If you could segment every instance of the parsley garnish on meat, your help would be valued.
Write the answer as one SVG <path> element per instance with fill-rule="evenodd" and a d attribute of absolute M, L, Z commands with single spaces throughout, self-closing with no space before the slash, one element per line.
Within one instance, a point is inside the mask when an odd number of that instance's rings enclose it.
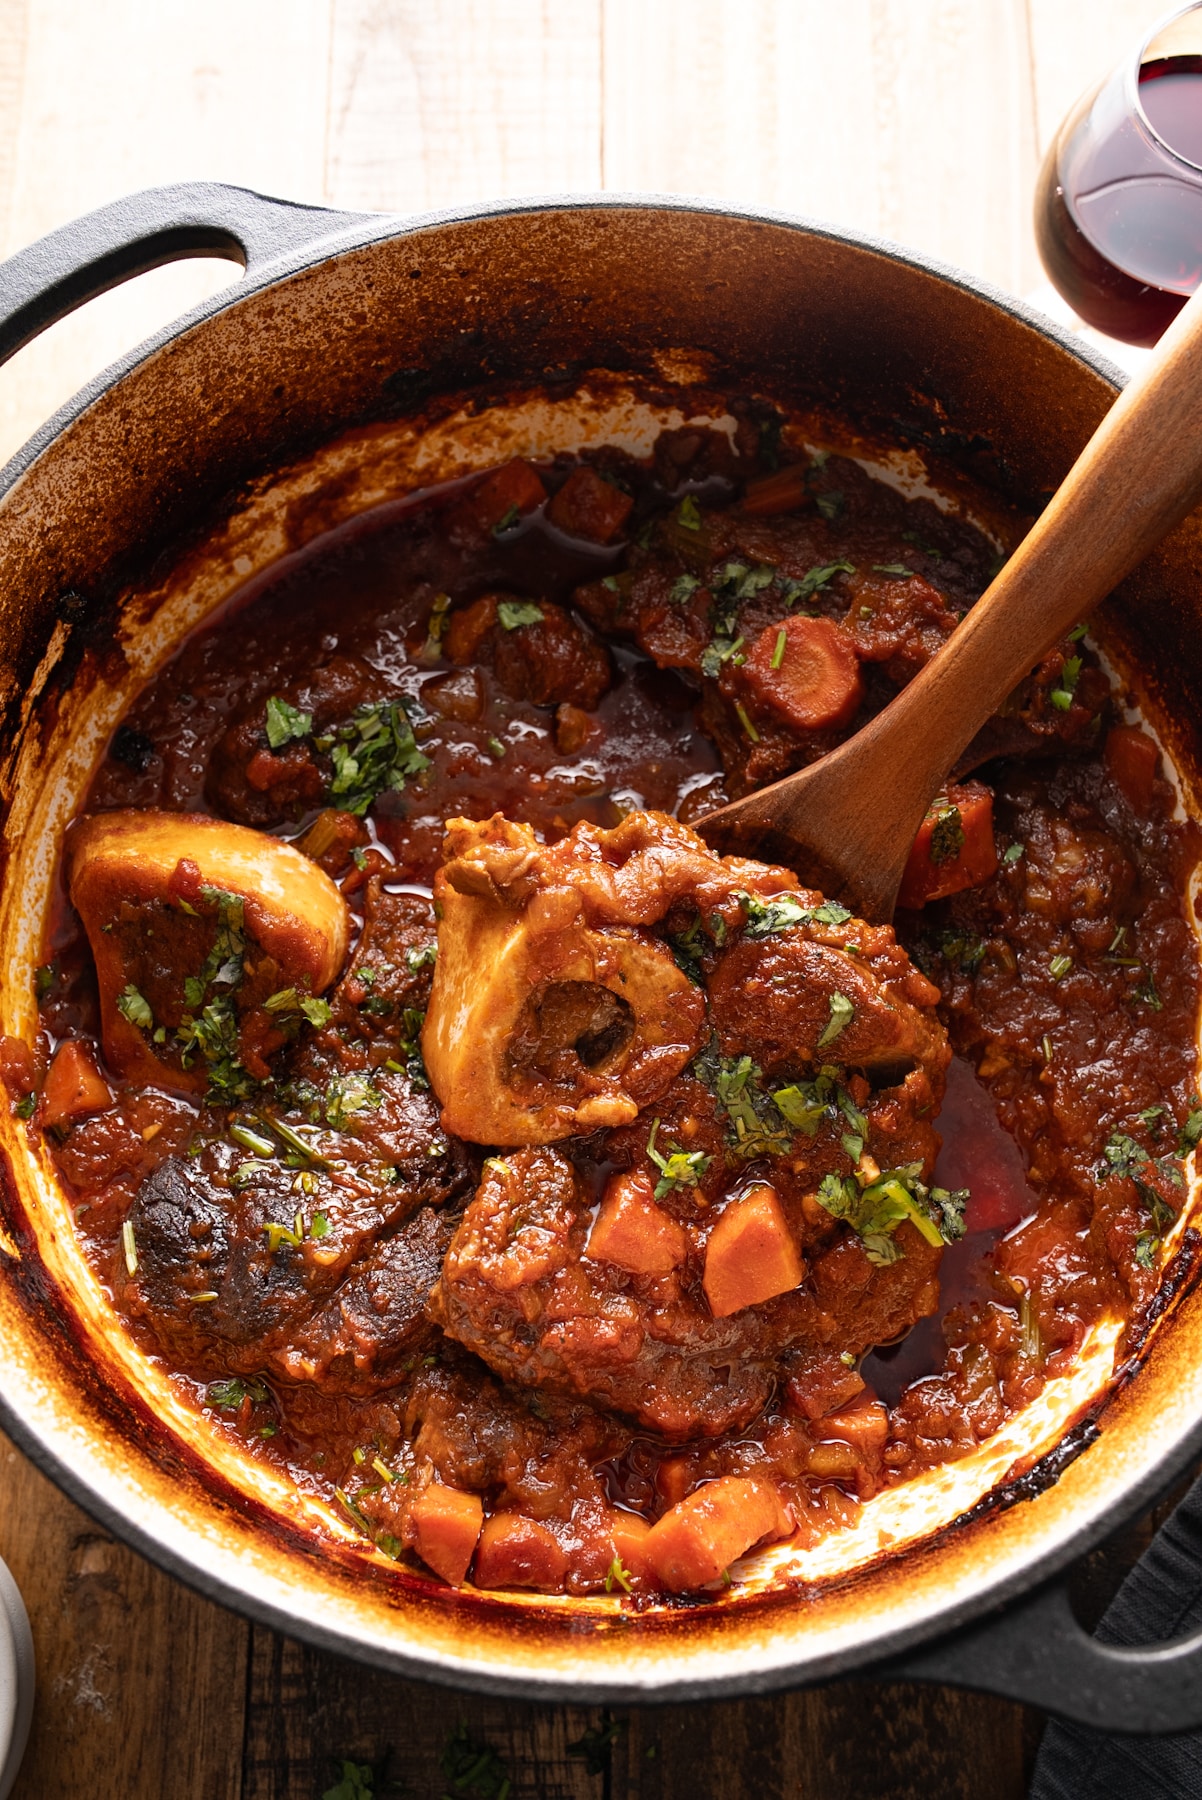
<path fill-rule="evenodd" d="M 545 616 L 540 606 L 533 602 L 502 600 L 497 603 L 497 614 L 499 622 L 506 631 L 512 631 L 521 627 L 543 622 Z"/>
<path fill-rule="evenodd" d="M 701 654 L 702 673 L 715 680 L 727 660 L 741 661 L 743 637 L 738 635 L 737 616 L 741 604 L 772 584 L 777 574 L 776 568 L 766 564 L 753 566 L 733 561 L 725 564 L 711 579 L 713 598 L 711 617 L 714 636 Z"/>
<path fill-rule="evenodd" d="M 349 722 L 340 727 L 328 745 L 335 768 L 328 795 L 344 810 L 361 817 L 383 791 L 401 791 L 407 779 L 429 768 L 429 760 L 417 745 L 410 716 L 403 701 L 361 706 Z"/>
<path fill-rule="evenodd" d="M 933 1246 L 941 1246 L 963 1236 L 968 1191 L 929 1187 L 920 1179 L 923 1165 L 915 1163 L 883 1173 L 863 1188 L 854 1177 L 824 1176 L 816 1196 L 830 1214 L 848 1224 L 860 1236 L 868 1261 L 883 1267 L 898 1260 L 903 1253 L 892 1237 L 901 1223 L 907 1219 Z"/>
<path fill-rule="evenodd" d="M 847 561 L 839 561 L 831 564 L 812 567 L 799 581 L 787 577 L 783 583 L 785 603 L 789 605 L 803 604 L 825 587 L 838 573 L 856 574 L 856 566 Z"/>
<path fill-rule="evenodd" d="M 901 564 L 892 564 L 888 565 L 872 565 L 873 572 L 878 572 L 901 579 L 913 579 L 915 572 Z"/>
<path fill-rule="evenodd" d="M 777 1107 L 761 1087 L 761 1071 L 748 1054 L 734 1059 L 721 1056 L 716 1037 L 712 1038 L 709 1045 L 693 1062 L 693 1073 L 715 1095 L 731 1122 L 730 1146 L 734 1154 L 744 1160 L 787 1153 L 790 1140 Z"/>
<path fill-rule="evenodd" d="M 715 947 L 722 948 L 727 936 L 725 920 L 715 911 L 706 922 L 699 912 L 688 928 L 670 938 L 669 945 L 677 965 L 695 985 L 701 985 L 703 973 L 702 957 L 710 947 L 702 940 L 707 936 Z"/>
<path fill-rule="evenodd" d="M 149 1031 L 153 1028 L 154 1022 L 152 1010 L 149 1004 L 134 984 L 129 983 L 116 1000 L 117 1010 L 132 1024 L 140 1030 Z"/>
<path fill-rule="evenodd" d="M 848 922 L 854 915 L 838 901 L 824 901 L 816 907 L 806 908 L 795 896 L 784 894 L 766 900 L 745 891 L 737 891 L 734 897 L 738 900 L 747 920 L 743 936 L 753 941 L 763 939 L 793 927 L 814 925 L 837 926 Z"/>
<path fill-rule="evenodd" d="M 854 1003 L 839 991 L 834 991 L 829 998 L 829 1020 L 817 1040 L 817 1048 L 821 1049 L 835 1041 L 852 1021 L 855 1015 Z"/>
<path fill-rule="evenodd" d="M 684 605 L 701 584 L 697 577 L 688 573 L 679 576 L 673 584 L 669 594 L 669 600 L 672 605 Z"/>
<path fill-rule="evenodd" d="M 815 496 L 815 504 L 821 516 L 829 522 L 837 519 L 843 509 L 844 497 L 843 491 L 832 489 Z"/>
<path fill-rule="evenodd" d="M 266 702 L 265 715 L 265 730 L 269 747 L 273 750 L 280 749 L 290 741 L 303 739 L 311 734 L 312 728 L 312 714 L 298 709 L 280 697 L 272 695 Z"/>
<path fill-rule="evenodd" d="M 655 1147 L 660 1123 L 658 1117 L 653 1123 L 647 1145 L 647 1156 L 660 1171 L 660 1178 L 654 1190 L 654 1198 L 658 1201 L 679 1187 L 695 1187 L 710 1165 L 711 1157 L 701 1151 L 687 1152 L 678 1148 L 670 1148 L 666 1156 Z"/>
<path fill-rule="evenodd" d="M 935 803 L 936 816 L 930 839 L 929 855 L 931 862 L 937 865 L 953 860 L 958 856 L 966 840 L 959 808 L 938 799 Z"/>

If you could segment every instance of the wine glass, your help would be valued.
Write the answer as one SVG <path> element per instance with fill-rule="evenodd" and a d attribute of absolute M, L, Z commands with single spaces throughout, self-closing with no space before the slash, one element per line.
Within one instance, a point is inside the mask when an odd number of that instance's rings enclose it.
<path fill-rule="evenodd" d="M 1073 107 L 1048 151 L 1036 191 L 1035 224 L 1039 253 L 1051 281 L 1082 320 L 1106 334 L 1140 346 L 1152 346 L 1202 279 L 1202 0 L 1196 1 L 1155 26 L 1137 50 Z"/>

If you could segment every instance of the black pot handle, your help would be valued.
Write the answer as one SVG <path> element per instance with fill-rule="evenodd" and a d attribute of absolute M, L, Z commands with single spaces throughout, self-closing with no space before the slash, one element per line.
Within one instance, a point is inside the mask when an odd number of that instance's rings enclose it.
<path fill-rule="evenodd" d="M 983 1691 L 1023 1703 L 1075 1723 L 1110 1732 L 1141 1734 L 1177 1732 L 1202 1728 L 1202 1633 L 1134 1648 L 1100 1641 L 1083 1630 L 1073 1615 L 1065 1582 L 1061 1578 L 1011 1605 L 1005 1612 L 864 1672 L 874 1680 L 920 1680 Z"/>
<path fill-rule="evenodd" d="M 370 217 L 270 198 L 225 184 L 196 182 L 153 188 L 123 198 L 72 221 L 0 263 L 0 365 L 43 330 L 89 300 L 132 277 L 171 262 L 197 256 L 226 258 L 255 274 L 274 261 L 321 243 Z"/>

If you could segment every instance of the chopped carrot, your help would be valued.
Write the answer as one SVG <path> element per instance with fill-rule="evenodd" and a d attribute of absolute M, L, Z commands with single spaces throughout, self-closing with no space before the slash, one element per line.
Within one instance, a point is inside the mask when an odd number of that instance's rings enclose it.
<path fill-rule="evenodd" d="M 684 1261 L 689 1242 L 681 1225 L 654 1202 L 650 1173 L 640 1169 L 611 1178 L 588 1240 L 585 1254 L 593 1260 L 610 1263 L 633 1274 L 664 1275 Z"/>
<path fill-rule="evenodd" d="M 1137 726 L 1115 726 L 1107 735 L 1104 750 L 1104 760 L 1106 769 L 1136 813 L 1146 815 L 1151 805 L 1159 760 L 1159 750 L 1154 740 Z"/>
<path fill-rule="evenodd" d="M 640 1515 L 616 1510 L 610 1517 L 615 1556 L 625 1574 L 635 1582 L 646 1580 L 651 1573 L 646 1557 L 646 1543 L 651 1527 Z"/>
<path fill-rule="evenodd" d="M 38 1111 L 39 1122 L 48 1129 L 63 1128 L 81 1118 L 106 1109 L 112 1104 L 112 1095 L 88 1047 L 78 1040 L 67 1040 L 58 1049 L 49 1068 Z"/>
<path fill-rule="evenodd" d="M 485 1520 L 477 1546 L 474 1585 L 481 1588 L 525 1587 L 548 1591 L 561 1591 L 568 1571 L 568 1557 L 555 1535 L 542 1523 L 516 1513 L 499 1513 Z"/>
<path fill-rule="evenodd" d="M 885 1406 L 869 1392 L 864 1392 L 852 1403 L 816 1421 L 813 1428 L 826 1441 L 836 1440 L 850 1445 L 862 1463 L 878 1463 L 888 1436 L 888 1414 Z"/>
<path fill-rule="evenodd" d="M 797 463 L 783 467 L 748 484 L 741 507 L 745 513 L 760 516 L 795 510 L 810 499 L 807 482 L 809 463 Z"/>
<path fill-rule="evenodd" d="M 484 638 L 497 624 L 497 595 L 488 593 L 450 616 L 443 636 L 443 651 L 447 659 L 454 663 L 467 663 L 474 659 Z"/>
<path fill-rule="evenodd" d="M 643 1547 L 644 1558 L 658 1581 L 671 1592 L 683 1592 L 715 1580 L 737 1559 L 762 1540 L 787 1537 L 792 1525 L 775 1485 L 763 1477 L 726 1476 L 703 1485 L 671 1509 L 651 1528 Z"/>
<path fill-rule="evenodd" d="M 683 1499 L 692 1486 L 695 1476 L 693 1460 L 686 1456 L 661 1458 L 655 1472 L 655 1488 L 660 1497 L 670 1506 Z"/>
<path fill-rule="evenodd" d="M 518 458 L 490 473 L 474 491 L 471 497 L 471 509 L 479 524 L 487 531 L 493 531 L 512 513 L 522 515 L 533 510 L 546 499 L 546 489 L 538 473 L 528 462 Z"/>
<path fill-rule="evenodd" d="M 981 783 L 950 785 L 928 811 L 911 848 L 898 895 L 898 906 L 917 909 L 928 902 L 979 885 L 990 878 L 998 868 L 992 821 L 992 792 Z"/>
<path fill-rule="evenodd" d="M 479 1496 L 433 1481 L 414 1502 L 410 1515 L 415 1547 L 422 1560 L 452 1586 L 460 1586 L 465 1578 L 480 1535 L 483 1522 L 483 1507 Z"/>
<path fill-rule="evenodd" d="M 601 544 L 608 544 L 619 535 L 634 506 L 634 499 L 587 465 L 582 464 L 575 469 L 548 505 L 546 517 L 556 527 L 567 534 Z"/>
<path fill-rule="evenodd" d="M 809 731 L 838 727 L 850 722 L 860 705 L 864 692 L 859 660 L 848 632 L 829 619 L 796 615 L 766 627 L 757 638 L 742 669 L 742 678 L 754 695 L 796 729 Z"/>
<path fill-rule="evenodd" d="M 774 1189 L 762 1183 L 728 1206 L 717 1221 L 708 1240 L 703 1285 L 713 1316 L 723 1317 L 797 1288 L 806 1271 Z"/>

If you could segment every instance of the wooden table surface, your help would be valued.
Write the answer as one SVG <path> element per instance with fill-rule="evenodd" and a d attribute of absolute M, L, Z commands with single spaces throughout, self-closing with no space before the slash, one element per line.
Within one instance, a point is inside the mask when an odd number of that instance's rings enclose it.
<path fill-rule="evenodd" d="M 1162 0 L 210 0 L 0 1 L 0 254 L 7 254 L 92 206 L 152 183 L 214 177 L 303 201 L 408 212 L 494 196 L 602 189 L 688 192 L 827 218 L 929 251 L 1022 295 L 1041 288 L 1029 214 L 1038 161 L 1067 105 L 1146 31 Z M 1042 1719 L 1005 1703 L 917 1685 L 842 1684 L 773 1699 L 609 1714 L 481 1700 L 386 1677 L 283 1639 L 196 1596 L 98 1529 L 0 1437 L 0 1547 L 29 1603 L 40 1666 L 34 1732 L 16 1800 L 318 1800 L 352 1760 L 364 1774 L 338 1789 L 338 1800 L 373 1794 L 435 1800 L 449 1789 L 440 1758 L 459 1727 L 498 1756 L 468 1792 L 498 1796 L 508 1774 L 514 1800 L 753 1800 L 1015 1799 L 1025 1793 Z M 0 371 L 0 462 L 91 374 L 202 296 L 237 278 L 228 264 L 200 261 L 152 272 L 60 323 Z M 1116 1554 L 1124 1562 L 1143 1539 L 1136 1534 Z"/>

